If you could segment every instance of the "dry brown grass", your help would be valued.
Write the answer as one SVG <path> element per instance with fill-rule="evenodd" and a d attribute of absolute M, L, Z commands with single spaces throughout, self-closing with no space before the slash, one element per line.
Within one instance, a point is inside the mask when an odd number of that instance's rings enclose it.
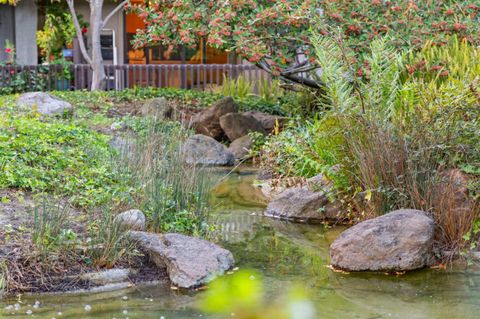
<path fill-rule="evenodd" d="M 407 208 L 418 209 L 431 213 L 436 223 L 437 228 L 436 237 L 437 244 L 444 250 L 458 251 L 469 245 L 469 241 L 463 237 L 471 231 L 474 224 L 480 217 L 480 205 L 469 193 L 468 185 L 471 178 L 457 169 L 445 167 L 438 163 L 439 151 L 435 144 L 429 144 L 428 138 L 418 136 L 409 142 L 405 139 L 397 137 L 402 135 L 387 128 L 364 123 L 356 126 L 361 127 L 357 137 L 348 141 L 348 152 L 350 156 L 345 165 L 350 165 L 352 182 L 359 184 L 360 188 L 368 191 L 361 194 L 369 200 L 364 199 L 356 217 L 361 220 L 375 217 L 396 209 Z"/>

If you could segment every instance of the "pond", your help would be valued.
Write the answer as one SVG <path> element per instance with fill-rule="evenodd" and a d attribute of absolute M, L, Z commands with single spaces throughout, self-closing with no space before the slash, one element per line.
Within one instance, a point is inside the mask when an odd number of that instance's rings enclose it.
<path fill-rule="evenodd" d="M 327 229 L 322 226 L 294 224 L 262 217 L 265 201 L 251 184 L 255 177 L 253 170 L 245 170 L 229 175 L 214 191 L 215 212 L 212 216 L 214 222 L 221 226 L 218 236 L 221 244 L 232 251 L 239 267 L 254 269 L 263 275 L 270 299 L 297 283 L 308 289 L 318 312 L 318 318 L 359 318 L 363 319 L 380 318 L 477 318 L 480 311 L 480 269 L 456 269 L 447 271 L 428 269 L 399 276 L 376 274 L 346 274 L 333 272 L 326 267 L 329 262 L 328 247 L 343 228 L 339 227 Z M 172 319 L 195 318 L 216 318 L 200 313 L 195 307 L 196 298 L 200 293 L 191 292 L 187 293 L 171 290 L 169 286 L 143 286 L 115 292 L 75 296 L 68 295 L 40 296 L 21 296 L 21 304 L 15 299 L 0 301 L 0 318 L 38 318 L 42 319 L 61 318 L 159 318 Z M 35 306 L 36 301 L 40 302 L 40 306 Z M 15 310 L 15 302 L 20 309 Z"/>

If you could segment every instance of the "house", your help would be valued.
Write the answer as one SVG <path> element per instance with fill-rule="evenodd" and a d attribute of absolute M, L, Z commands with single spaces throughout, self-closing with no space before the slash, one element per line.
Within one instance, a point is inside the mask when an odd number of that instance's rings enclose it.
<path fill-rule="evenodd" d="M 116 71 L 115 76 L 116 86 L 152 85 L 161 81 L 159 73 L 152 72 L 145 77 L 131 73 L 137 69 L 142 70 L 142 65 L 154 66 L 159 65 L 180 65 L 237 64 L 238 60 L 234 55 L 214 49 L 202 43 L 195 49 L 180 47 L 171 56 L 166 56 L 164 48 L 160 45 L 153 46 L 142 49 L 135 49 L 131 44 L 137 29 L 142 29 L 145 25 L 142 19 L 132 13 L 127 13 L 121 9 L 108 22 L 102 33 L 101 39 L 102 47 L 102 54 L 106 65 L 124 65 L 141 66 L 130 69 L 120 74 Z M 17 64 L 24 65 L 34 65 L 40 62 L 39 52 L 36 43 L 36 31 L 43 28 L 44 12 L 44 5 L 41 0 L 20 0 L 16 6 L 0 5 L 0 47 L 4 53 L 6 39 L 16 46 Z M 191 73 L 171 72 L 163 86 L 192 86 L 201 78 L 210 82 L 221 82 L 223 75 L 208 73 L 197 71 Z M 88 21 L 90 13 L 89 3 L 85 0 L 75 1 L 75 7 L 78 15 L 82 15 L 84 20 Z M 105 0 L 103 11 L 105 16 L 119 4 L 112 0 Z M 78 45 L 73 48 L 73 59 L 76 64 L 82 64 L 83 60 Z M 88 27 L 84 35 L 86 40 L 87 50 L 91 47 L 91 40 L 90 31 Z M 136 79 L 125 84 L 125 78 Z M 145 0 L 130 0 L 134 2 L 142 2 Z"/>
<path fill-rule="evenodd" d="M 6 59 L 5 46 L 7 41 L 15 45 L 16 51 L 16 59 L 19 64 L 26 65 L 35 65 L 38 61 L 38 51 L 36 43 L 36 31 L 38 27 L 38 7 L 35 0 L 23 0 L 15 6 L 0 4 L 0 63 Z"/>

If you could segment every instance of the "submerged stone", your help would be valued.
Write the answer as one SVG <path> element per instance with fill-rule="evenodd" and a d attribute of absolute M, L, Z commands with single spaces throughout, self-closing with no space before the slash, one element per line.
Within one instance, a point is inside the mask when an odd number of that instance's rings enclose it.
<path fill-rule="evenodd" d="M 130 273 L 130 269 L 110 269 L 108 270 L 83 274 L 80 277 L 81 280 L 84 280 L 95 284 L 102 285 L 110 284 L 114 283 L 127 282 L 129 278 Z"/>

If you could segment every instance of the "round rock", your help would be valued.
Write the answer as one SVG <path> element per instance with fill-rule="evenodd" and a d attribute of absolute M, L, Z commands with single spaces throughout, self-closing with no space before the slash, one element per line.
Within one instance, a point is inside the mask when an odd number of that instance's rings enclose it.
<path fill-rule="evenodd" d="M 434 220 L 423 211 L 408 209 L 403 209 L 390 212 L 382 216 L 367 220 L 356 225 L 343 232 L 332 244 L 330 248 L 331 263 L 335 267 L 351 271 L 402 271 L 418 269 L 429 265 L 433 259 Z"/>
<path fill-rule="evenodd" d="M 115 222 L 119 224 L 120 226 L 130 230 L 141 230 L 139 231 L 145 230 L 146 219 L 144 213 L 137 209 L 132 209 L 119 214 L 115 219 Z"/>

